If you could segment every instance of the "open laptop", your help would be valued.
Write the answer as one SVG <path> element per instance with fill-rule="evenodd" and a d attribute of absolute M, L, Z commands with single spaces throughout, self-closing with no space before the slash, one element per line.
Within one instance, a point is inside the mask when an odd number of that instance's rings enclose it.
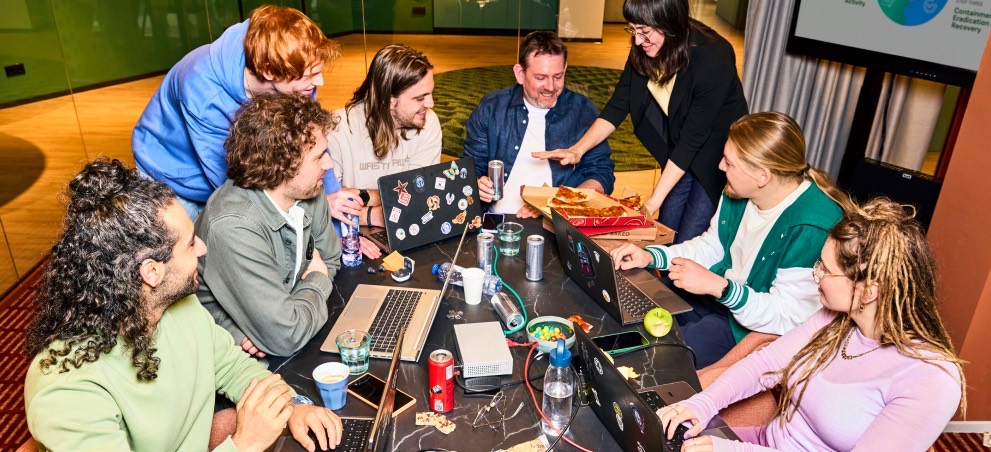
<path fill-rule="evenodd" d="M 471 156 L 459 159 L 380 177 L 378 183 L 386 228 L 372 227 L 359 228 L 362 234 L 386 252 L 403 251 L 460 235 L 466 226 L 480 219 L 481 212 L 474 160 Z"/>
<path fill-rule="evenodd" d="M 637 390 L 620 373 L 584 330 L 576 327 L 575 360 L 576 368 L 581 370 L 589 406 L 621 447 L 628 451 L 680 451 L 685 426 L 681 426 L 672 440 L 667 440 L 656 412 L 659 408 L 683 400 L 696 392 L 687 383 L 681 382 Z M 736 434 L 717 417 L 700 433 L 738 441 Z"/>
<path fill-rule="evenodd" d="M 335 338 L 341 333 L 350 329 L 356 329 L 368 332 L 371 337 L 369 356 L 375 358 L 392 359 L 396 350 L 400 351 L 402 360 L 414 362 L 418 361 L 443 296 L 452 278 L 445 278 L 444 284 L 440 290 L 361 284 L 356 287 L 344 309 L 321 346 L 321 351 L 335 353 L 339 353 Z M 395 336 L 400 329 L 407 331 L 403 347 L 396 348 Z M 468 229 L 462 229 L 461 241 L 453 258 L 452 269 L 455 265 Z"/>
<path fill-rule="evenodd" d="M 341 443 L 333 450 L 340 451 L 362 451 L 369 452 L 386 450 L 387 436 L 389 428 L 392 424 L 392 414 L 397 382 L 397 374 L 400 358 L 398 353 L 394 353 L 385 382 L 385 390 L 379 402 L 377 413 L 374 418 L 340 416 L 343 427 Z M 291 435 L 284 435 L 277 441 L 274 450 L 278 452 L 289 451 L 305 451 Z M 403 346 L 404 330 L 400 330 L 395 338 L 397 351 Z M 310 438 L 317 444 L 316 449 L 321 450 L 312 433 Z"/>
<path fill-rule="evenodd" d="M 692 307 L 650 273 L 642 269 L 615 271 L 613 261 L 609 253 L 560 215 L 556 209 L 552 209 L 552 217 L 561 264 L 567 274 L 597 303 L 617 321 L 624 325 L 629 325 L 641 322 L 647 312 L 655 307 L 660 306 L 674 314 L 691 311 Z"/>

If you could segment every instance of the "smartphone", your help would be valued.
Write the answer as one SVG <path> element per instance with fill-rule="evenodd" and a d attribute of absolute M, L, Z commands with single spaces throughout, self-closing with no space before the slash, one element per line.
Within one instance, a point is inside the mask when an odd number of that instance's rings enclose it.
<path fill-rule="evenodd" d="M 498 225 L 504 222 L 505 218 L 505 214 L 491 213 L 484 213 L 482 220 L 481 232 L 496 234 L 496 229 Z"/>
<path fill-rule="evenodd" d="M 348 383 L 348 392 L 355 397 L 375 409 L 378 409 L 378 404 L 381 399 L 385 389 L 385 382 L 372 374 L 364 373 Z M 409 395 L 397 389 L 393 409 L 392 417 L 394 418 L 402 412 L 415 404 L 415 399 Z"/>
<path fill-rule="evenodd" d="M 649 345 L 649 341 L 638 331 L 629 331 L 610 335 L 594 337 L 591 339 L 598 347 L 608 354 L 616 354 L 632 350 L 633 349 Z"/>

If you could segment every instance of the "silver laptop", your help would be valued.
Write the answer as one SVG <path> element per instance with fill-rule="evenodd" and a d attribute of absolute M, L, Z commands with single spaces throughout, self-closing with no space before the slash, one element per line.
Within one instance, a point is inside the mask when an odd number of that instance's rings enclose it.
<path fill-rule="evenodd" d="M 361 284 L 357 286 L 321 347 L 321 351 L 335 353 L 339 353 L 335 338 L 341 333 L 350 329 L 358 329 L 369 333 L 371 340 L 369 356 L 374 358 L 391 359 L 396 348 L 397 333 L 405 328 L 401 350 L 401 360 L 406 361 L 417 362 L 428 336 L 441 300 L 452 278 L 448 277 L 440 290 Z M 469 227 L 466 225 L 453 258 L 452 269 L 456 263 Z"/>

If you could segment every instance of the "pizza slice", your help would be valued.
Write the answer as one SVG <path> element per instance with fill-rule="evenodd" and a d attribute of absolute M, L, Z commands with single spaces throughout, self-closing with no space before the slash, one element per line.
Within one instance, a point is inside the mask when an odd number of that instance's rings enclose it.
<path fill-rule="evenodd" d="M 619 203 L 633 210 L 639 211 L 642 206 L 644 205 L 641 196 L 638 194 L 637 194 L 624 198 L 618 199 Z"/>
<path fill-rule="evenodd" d="M 590 198 L 588 194 L 563 186 L 559 186 L 558 189 L 553 198 L 569 204 L 576 204 L 588 201 Z"/>
<path fill-rule="evenodd" d="M 617 217 L 624 216 L 627 212 L 625 208 L 621 206 L 611 206 L 607 207 L 596 208 L 590 207 L 562 207 L 558 209 L 569 216 L 567 217 Z"/>

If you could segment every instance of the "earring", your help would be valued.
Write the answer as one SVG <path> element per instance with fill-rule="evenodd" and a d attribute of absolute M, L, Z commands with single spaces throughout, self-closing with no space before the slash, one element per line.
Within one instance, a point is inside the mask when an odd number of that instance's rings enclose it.
<path fill-rule="evenodd" d="M 865 308 L 865 304 L 863 303 L 861 303 L 859 307 L 859 311 L 863 312 Z"/>

